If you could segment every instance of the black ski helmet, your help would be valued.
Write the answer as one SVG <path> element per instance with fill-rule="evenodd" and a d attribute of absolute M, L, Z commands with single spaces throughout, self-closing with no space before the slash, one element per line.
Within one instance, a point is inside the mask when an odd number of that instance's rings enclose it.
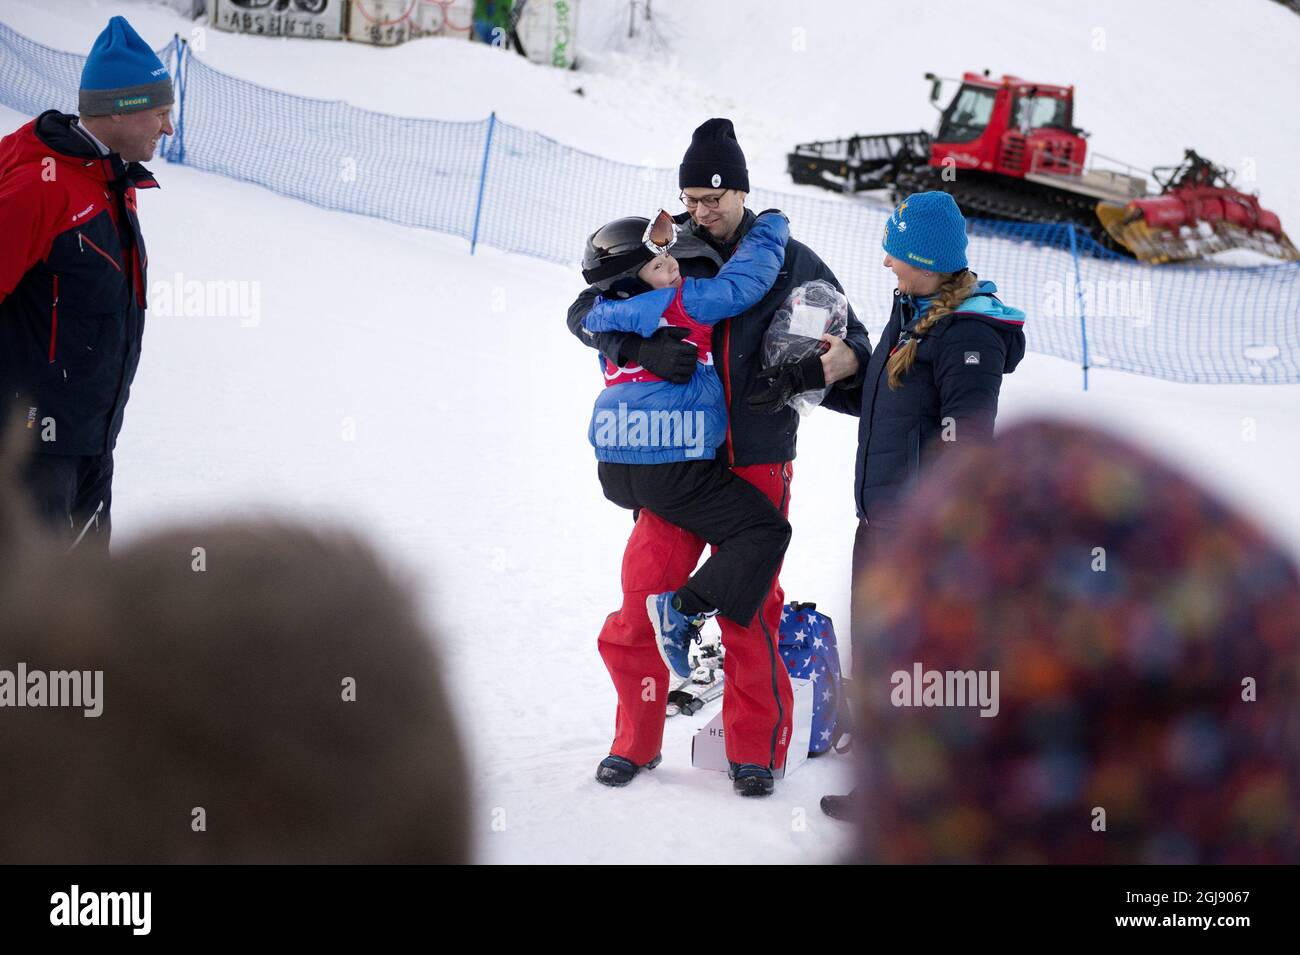
<path fill-rule="evenodd" d="M 644 217 L 623 217 L 607 223 L 589 237 L 583 254 L 582 270 L 584 278 L 588 283 L 602 290 L 607 290 L 621 278 L 634 277 L 639 270 L 658 255 L 668 251 L 676 242 L 677 227 L 669 215 L 661 210 L 653 221 Z"/>

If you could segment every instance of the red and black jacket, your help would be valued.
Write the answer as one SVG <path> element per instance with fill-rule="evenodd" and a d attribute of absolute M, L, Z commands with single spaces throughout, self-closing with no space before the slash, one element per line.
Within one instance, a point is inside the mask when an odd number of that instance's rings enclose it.
<path fill-rule="evenodd" d="M 76 125 L 77 117 L 49 110 L 0 141 L 0 390 L 8 412 L 12 402 L 32 433 L 35 451 L 94 456 L 113 450 L 140 357 L 147 289 L 147 256 L 136 212 L 136 189 L 157 186 L 151 174 L 138 163 L 125 163 L 116 153 L 102 157 L 94 143 Z"/>

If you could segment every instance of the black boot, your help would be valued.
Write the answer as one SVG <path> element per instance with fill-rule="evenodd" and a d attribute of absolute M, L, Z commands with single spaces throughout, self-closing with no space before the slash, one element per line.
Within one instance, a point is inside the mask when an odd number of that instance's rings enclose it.
<path fill-rule="evenodd" d="M 771 770 L 766 767 L 755 764 L 739 764 L 732 762 L 730 766 L 730 773 L 735 791 L 742 796 L 764 796 L 772 794 L 774 790 L 774 778 Z"/>
<path fill-rule="evenodd" d="M 646 764 L 639 766 L 626 758 L 611 754 L 600 762 L 595 778 L 599 782 L 608 786 L 617 787 L 626 786 L 641 769 L 654 769 L 661 761 L 663 753 L 659 753 Z"/>
<path fill-rule="evenodd" d="M 857 812 L 858 792 L 856 789 L 845 795 L 828 795 L 821 798 L 820 806 L 824 814 L 834 819 L 845 821 L 855 821 Z"/>

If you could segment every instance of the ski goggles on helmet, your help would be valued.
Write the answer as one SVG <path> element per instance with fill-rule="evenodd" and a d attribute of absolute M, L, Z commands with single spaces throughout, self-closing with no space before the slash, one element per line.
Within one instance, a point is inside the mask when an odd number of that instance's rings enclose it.
<path fill-rule="evenodd" d="M 625 217 L 606 224 L 589 238 L 583 257 L 583 275 L 587 281 L 599 287 L 607 287 L 611 281 L 635 272 L 658 255 L 664 254 L 677 243 L 678 227 L 669 214 L 662 209 L 648 221 L 641 217 Z"/>
<path fill-rule="evenodd" d="M 656 215 L 648 223 L 642 238 L 642 242 L 646 249 L 656 255 L 666 254 L 676 243 L 678 236 L 678 226 L 671 216 L 661 208 Z"/>

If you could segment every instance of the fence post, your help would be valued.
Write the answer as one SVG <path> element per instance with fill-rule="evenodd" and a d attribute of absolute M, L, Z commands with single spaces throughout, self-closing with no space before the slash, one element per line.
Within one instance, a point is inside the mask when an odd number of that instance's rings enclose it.
<path fill-rule="evenodd" d="M 186 94 L 186 67 L 185 60 L 188 50 L 187 41 L 175 33 L 173 43 L 176 58 L 175 75 L 173 82 L 175 91 L 176 111 L 176 121 L 173 134 L 165 152 L 165 157 L 169 162 L 184 163 L 184 114 Z"/>
<path fill-rule="evenodd" d="M 1082 347 L 1083 390 L 1088 390 L 1088 371 L 1089 367 L 1086 328 L 1086 317 L 1075 233 L 1075 227 L 1073 223 L 1067 223 L 1072 257 L 1074 266 L 1076 299 L 1079 312 Z"/>
<path fill-rule="evenodd" d="M 475 253 L 480 223 L 486 181 L 486 177 L 495 124 L 495 111 L 490 114 L 483 155 L 471 239 L 471 256 Z"/>

